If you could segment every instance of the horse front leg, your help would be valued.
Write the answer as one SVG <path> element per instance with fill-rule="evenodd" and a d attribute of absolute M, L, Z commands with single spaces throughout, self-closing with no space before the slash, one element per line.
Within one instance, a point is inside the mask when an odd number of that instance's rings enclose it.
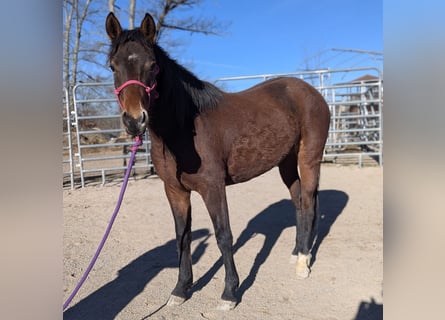
<path fill-rule="evenodd" d="M 218 247 L 221 251 L 223 262 L 225 269 L 225 287 L 221 297 L 222 301 L 218 307 L 219 310 L 230 310 L 234 308 L 238 302 L 235 293 L 239 285 L 239 277 L 235 265 L 233 255 L 233 238 L 230 226 L 229 219 L 225 188 L 225 184 L 215 185 L 214 184 L 208 186 L 206 191 L 201 194 L 211 217 L 215 232 Z"/>
<path fill-rule="evenodd" d="M 190 192 L 179 186 L 172 186 L 165 184 L 165 191 L 174 217 L 179 265 L 178 281 L 167 303 L 170 306 L 181 305 L 187 298 L 187 291 L 192 286 L 193 280 L 191 252 L 190 246 L 191 244 L 191 213 Z"/>

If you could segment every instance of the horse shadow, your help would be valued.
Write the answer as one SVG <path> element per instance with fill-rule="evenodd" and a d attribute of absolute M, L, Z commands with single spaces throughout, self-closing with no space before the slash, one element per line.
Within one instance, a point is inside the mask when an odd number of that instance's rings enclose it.
<path fill-rule="evenodd" d="M 257 274 L 261 267 L 267 259 L 281 234 L 287 227 L 295 227 L 296 218 L 295 215 L 295 205 L 289 200 L 283 199 L 271 205 L 251 219 L 236 241 L 233 247 L 234 253 L 244 246 L 251 238 L 258 234 L 263 234 L 265 239 L 263 246 L 258 253 L 248 275 L 241 283 L 237 291 L 238 300 L 241 302 L 243 294 L 253 285 Z M 330 229 L 347 204 L 349 198 L 347 194 L 341 191 L 335 190 L 319 190 L 320 215 L 318 218 L 318 234 L 312 248 L 312 264 L 315 262 L 317 254 L 321 244 L 330 231 Z M 209 283 L 216 273 L 223 265 L 222 258 L 219 258 L 214 264 L 199 280 L 197 280 L 191 289 L 191 293 L 201 290 L 205 285 Z"/>
<path fill-rule="evenodd" d="M 376 303 L 376 302 L 373 297 L 370 302 L 364 301 L 361 302 L 358 308 L 357 314 L 356 315 L 353 320 L 383 320 L 383 304 Z"/>
<path fill-rule="evenodd" d="M 164 244 L 149 251 L 134 260 L 118 272 L 118 277 L 100 288 L 64 312 L 63 317 L 64 320 L 80 320 L 115 319 L 118 314 L 139 294 L 143 291 L 144 287 L 151 281 L 165 268 L 178 268 L 178 259 L 176 245 L 176 240 L 172 239 Z M 195 263 L 202 257 L 208 245 L 206 242 L 210 235 L 209 229 L 200 229 L 192 232 L 192 240 L 200 240 L 192 255 L 192 262 Z"/>
<path fill-rule="evenodd" d="M 176 240 L 172 239 L 164 244 L 149 251 L 139 257 L 120 270 L 117 278 L 106 284 L 68 309 L 63 314 L 63 320 L 79 320 L 114 319 L 135 297 L 141 293 L 147 284 L 151 281 L 165 268 L 178 268 Z M 240 249 L 256 234 L 263 234 L 265 238 L 263 246 L 256 257 L 248 275 L 240 285 L 237 294 L 240 302 L 245 292 L 253 285 L 257 274 L 261 267 L 267 259 L 271 251 L 284 229 L 295 226 L 295 208 L 291 200 L 281 200 L 271 205 L 251 219 L 236 241 L 233 247 L 234 252 Z M 323 240 L 329 233 L 331 227 L 346 205 L 348 198 L 346 193 L 336 190 L 321 190 L 319 194 L 321 214 L 318 225 L 318 236 L 313 246 L 312 253 L 314 263 L 316 254 Z M 210 235 L 209 229 L 200 229 L 192 232 L 193 241 L 200 240 L 192 255 L 193 265 L 202 257 L 208 245 L 206 242 Z M 219 258 L 207 272 L 196 281 L 190 290 L 190 295 L 202 289 L 213 277 L 222 266 L 222 258 Z"/>

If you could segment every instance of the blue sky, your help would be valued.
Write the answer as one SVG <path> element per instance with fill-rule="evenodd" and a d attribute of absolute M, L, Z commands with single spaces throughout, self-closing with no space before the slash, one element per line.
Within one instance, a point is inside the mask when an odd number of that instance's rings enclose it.
<path fill-rule="evenodd" d="M 242 0 L 207 0 L 202 8 L 195 10 L 221 20 L 230 22 L 226 36 L 220 37 L 200 35 L 182 35 L 187 44 L 176 58 L 182 62 L 191 65 L 195 73 L 201 77 L 211 80 L 221 77 L 270 73 L 283 73 L 308 68 L 318 68 L 323 60 L 329 59 L 329 53 L 305 63 L 305 59 L 316 56 L 321 51 L 332 48 L 350 48 L 383 52 L 382 0 L 326 0 L 310 1 L 288 0 L 266 1 Z M 358 55 L 342 55 L 346 65 L 360 64 L 363 59 L 369 61 L 368 56 Z M 331 67 L 342 62 L 332 60 L 325 63 L 332 63 Z"/>
<path fill-rule="evenodd" d="M 211 81 L 224 77 L 272 73 L 285 73 L 304 69 L 354 67 L 377 65 L 382 68 L 382 61 L 371 60 L 369 55 L 340 53 L 328 50 L 332 48 L 369 50 L 383 52 L 383 8 L 382 0 L 319 0 L 315 1 L 305 0 L 236 0 L 204 0 L 200 6 L 187 10 L 179 10 L 173 14 L 177 17 L 193 14 L 213 18 L 229 25 L 222 36 L 209 36 L 184 32 L 175 32 L 171 35 L 183 45 L 177 48 L 168 50 L 173 58 L 190 69 L 201 78 Z M 128 18 L 123 12 L 117 12 L 118 18 L 126 29 Z M 117 0 L 116 4 L 123 8 L 128 8 L 127 0 Z M 137 1 L 137 9 L 141 10 L 143 4 Z M 142 13 L 136 20 L 136 25 L 139 25 Z M 321 51 L 325 54 L 318 55 Z"/>

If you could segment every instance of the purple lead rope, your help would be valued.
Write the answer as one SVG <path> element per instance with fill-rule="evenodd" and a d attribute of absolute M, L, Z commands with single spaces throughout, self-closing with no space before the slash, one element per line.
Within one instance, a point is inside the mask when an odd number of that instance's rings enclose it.
<path fill-rule="evenodd" d="M 81 279 L 71 294 L 63 305 L 63 310 L 65 310 L 71 302 L 87 278 L 97 259 L 108 237 L 115 219 L 116 219 L 118 213 L 121 205 L 128 182 L 131 170 L 133 166 L 134 161 L 136 152 L 138 147 L 142 145 L 142 140 L 140 136 L 136 136 L 135 140 L 135 144 L 132 146 L 130 159 L 124 178 L 122 186 L 116 206 L 110 221 L 105 232 L 103 237 L 95 253 L 83 275 Z"/>

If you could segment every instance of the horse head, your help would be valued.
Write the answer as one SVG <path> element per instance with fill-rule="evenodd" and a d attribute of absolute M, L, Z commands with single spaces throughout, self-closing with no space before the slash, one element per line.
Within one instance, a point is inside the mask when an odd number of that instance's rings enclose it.
<path fill-rule="evenodd" d="M 155 56 L 153 47 L 156 35 L 156 29 L 154 21 L 151 15 L 147 13 L 141 23 L 140 27 L 133 30 L 123 30 L 118 20 L 113 13 L 109 13 L 106 20 L 106 31 L 111 42 L 110 50 L 108 58 L 109 64 L 113 73 L 115 88 L 115 93 L 121 109 L 122 122 L 130 135 L 135 136 L 143 134 L 148 126 L 149 116 L 148 110 L 153 99 L 157 98 L 156 85 L 156 76 L 159 71 Z"/>

